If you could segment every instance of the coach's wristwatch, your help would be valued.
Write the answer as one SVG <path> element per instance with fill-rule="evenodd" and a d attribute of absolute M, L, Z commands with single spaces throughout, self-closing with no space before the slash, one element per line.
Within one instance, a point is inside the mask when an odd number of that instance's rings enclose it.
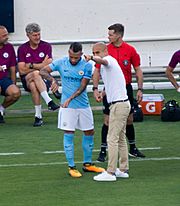
<path fill-rule="evenodd" d="M 143 92 L 143 89 L 142 88 L 138 88 L 139 91 Z"/>
<path fill-rule="evenodd" d="M 29 68 L 32 69 L 34 68 L 33 63 L 30 63 Z"/>
<path fill-rule="evenodd" d="M 93 85 L 92 90 L 95 91 L 93 90 L 98 90 L 98 87 L 94 87 Z"/>

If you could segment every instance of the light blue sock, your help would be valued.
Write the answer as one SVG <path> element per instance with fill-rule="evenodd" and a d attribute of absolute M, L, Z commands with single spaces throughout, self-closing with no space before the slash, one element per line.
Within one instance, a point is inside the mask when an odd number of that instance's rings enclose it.
<path fill-rule="evenodd" d="M 75 166 L 74 159 L 74 134 L 72 133 L 68 134 L 70 133 L 64 133 L 64 149 L 67 161 L 68 161 L 68 165 L 71 167 L 74 167 Z"/>
<path fill-rule="evenodd" d="M 82 143 L 83 153 L 84 158 L 83 161 L 85 163 L 91 163 L 92 161 L 92 153 L 94 145 L 94 141 L 93 140 L 94 136 L 89 136 L 83 135 Z"/>

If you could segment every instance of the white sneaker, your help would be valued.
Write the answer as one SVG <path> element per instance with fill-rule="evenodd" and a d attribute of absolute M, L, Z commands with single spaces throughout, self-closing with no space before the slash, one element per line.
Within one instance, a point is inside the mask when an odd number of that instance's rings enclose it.
<path fill-rule="evenodd" d="M 112 175 L 108 173 L 105 171 L 100 174 L 93 177 L 94 180 L 97 181 L 116 181 L 116 176 L 114 175 Z"/>
<path fill-rule="evenodd" d="M 125 178 L 129 178 L 129 174 L 127 172 L 123 172 L 118 169 L 120 168 L 117 168 L 115 172 L 116 177 Z"/>

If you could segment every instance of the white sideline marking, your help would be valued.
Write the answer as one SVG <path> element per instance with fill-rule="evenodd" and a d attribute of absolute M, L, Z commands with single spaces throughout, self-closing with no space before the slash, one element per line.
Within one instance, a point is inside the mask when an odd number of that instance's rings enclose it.
<path fill-rule="evenodd" d="M 47 151 L 41 152 L 44 154 L 53 154 L 64 153 L 64 151 L 60 151 L 62 150 L 58 151 Z M 139 148 L 139 150 L 158 150 L 162 148 L 160 147 L 151 147 L 147 148 Z M 94 149 L 93 152 L 100 152 L 100 149 Z"/>
<path fill-rule="evenodd" d="M 128 161 L 157 161 L 172 160 L 180 160 L 180 157 L 164 157 L 160 158 L 137 158 L 131 159 Z"/>
<path fill-rule="evenodd" d="M 160 150 L 162 148 L 160 147 L 151 147 L 147 148 L 137 148 L 140 150 Z"/>
<path fill-rule="evenodd" d="M 48 163 L 33 163 L 25 164 L 27 163 L 21 164 L 0 164 L 0 168 L 7 167 L 27 167 L 42 166 L 60 165 L 63 165 L 68 163 L 66 162 L 52 162 Z M 131 159 L 128 161 L 159 161 L 174 160 L 180 160 L 180 157 L 166 157 L 162 158 L 141 158 Z M 74 162 L 77 164 L 83 164 L 83 162 Z"/>
<path fill-rule="evenodd" d="M 5 156 L 18 155 L 22 155 L 26 153 L 18 152 L 14 152 L 12 153 L 0 153 L 0 156 Z"/>
<path fill-rule="evenodd" d="M 146 148 L 137 148 L 140 150 L 160 150 L 162 148 L 160 147 L 150 147 Z M 99 152 L 101 150 L 99 149 L 94 149 L 93 152 Z"/>
<path fill-rule="evenodd" d="M 0 153 L 0 156 L 8 156 L 19 155 L 23 155 L 26 153 L 20 152 L 14 152 L 10 153 Z M 56 150 L 58 151 L 45 151 L 41 153 L 46 154 L 60 154 L 65 152 L 60 150 L 61 151 Z M 139 150 L 158 150 L 162 148 L 160 147 L 151 147 L 147 148 L 139 148 Z M 100 152 L 100 150 L 98 149 L 94 149 L 93 152 Z"/>
<path fill-rule="evenodd" d="M 64 153 L 64 151 L 45 151 L 41 153 L 46 154 L 53 154 L 60 153 Z"/>

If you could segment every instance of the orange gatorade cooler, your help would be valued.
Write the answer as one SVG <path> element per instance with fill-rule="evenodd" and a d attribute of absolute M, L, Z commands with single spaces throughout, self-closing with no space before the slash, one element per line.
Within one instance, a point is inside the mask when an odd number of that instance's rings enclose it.
<path fill-rule="evenodd" d="M 142 107 L 143 114 L 148 115 L 160 115 L 161 113 L 161 111 L 164 105 L 164 98 L 163 94 L 143 94 L 143 98 L 140 104 Z"/>

